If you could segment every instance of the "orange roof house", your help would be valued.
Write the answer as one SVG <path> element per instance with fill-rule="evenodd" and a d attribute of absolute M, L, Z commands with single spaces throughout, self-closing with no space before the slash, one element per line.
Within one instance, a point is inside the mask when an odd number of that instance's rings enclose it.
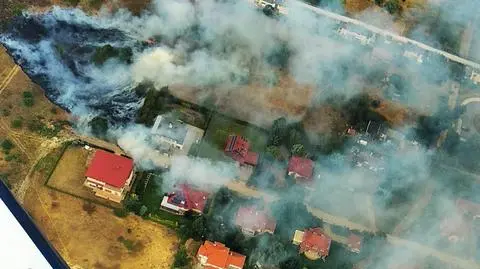
<path fill-rule="evenodd" d="M 250 145 L 248 141 L 244 137 L 236 135 L 229 135 L 227 139 L 225 147 L 224 152 L 241 165 L 250 165 L 255 166 L 258 162 L 258 154 L 254 152 L 249 151 Z"/>
<path fill-rule="evenodd" d="M 202 268 L 209 269 L 242 269 L 245 263 L 246 256 L 240 254 L 232 251 L 222 243 L 216 242 L 205 241 L 203 245 L 201 245 L 197 253 L 197 257 L 199 261 Z"/>
<path fill-rule="evenodd" d="M 267 232 L 273 234 L 276 226 L 276 221 L 270 217 L 263 211 L 258 211 L 255 207 L 240 207 L 237 212 L 235 220 L 235 224 L 241 228 L 243 233 L 247 235 L 254 236 L 254 235 Z"/>
<path fill-rule="evenodd" d="M 133 160 L 129 158 L 102 150 L 96 150 L 94 155 L 85 174 L 86 179 L 83 185 L 93 190 L 94 190 L 96 196 L 116 202 L 121 202 L 130 188 L 133 181 L 134 169 Z"/>
<path fill-rule="evenodd" d="M 331 243 L 331 238 L 324 234 L 322 228 L 312 228 L 304 231 L 297 230 L 294 235 L 293 242 L 294 244 L 299 245 L 299 251 L 305 255 L 308 259 L 315 260 L 320 258 L 324 259 L 328 256 Z"/>

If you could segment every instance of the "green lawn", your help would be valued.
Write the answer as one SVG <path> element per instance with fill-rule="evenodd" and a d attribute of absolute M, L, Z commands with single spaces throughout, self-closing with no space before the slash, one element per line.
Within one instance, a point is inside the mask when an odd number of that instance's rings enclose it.
<path fill-rule="evenodd" d="M 206 133 L 200 145 L 196 156 L 207 158 L 219 161 L 227 161 L 231 159 L 224 155 L 223 151 L 227 137 L 231 134 L 237 134 L 246 137 L 251 146 L 250 151 L 261 152 L 265 149 L 268 137 L 266 132 L 259 128 L 252 125 L 247 125 L 237 122 L 232 119 L 218 114 L 214 114 L 207 128 Z"/>

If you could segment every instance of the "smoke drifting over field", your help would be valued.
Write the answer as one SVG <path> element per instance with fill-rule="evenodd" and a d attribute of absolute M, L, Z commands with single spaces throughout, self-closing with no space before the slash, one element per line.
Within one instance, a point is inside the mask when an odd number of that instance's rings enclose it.
<path fill-rule="evenodd" d="M 430 114 L 436 110 L 439 95 L 445 94 L 445 87 L 452 74 L 444 58 L 424 54 L 423 64 L 403 56 L 404 50 L 422 53 L 414 48 L 404 48 L 378 40 L 374 49 L 380 48 L 387 52 L 376 54 L 357 40 L 349 40 L 336 33 L 342 25 L 292 5 L 287 16 L 273 19 L 250 7 L 246 1 L 229 2 L 199 1 L 194 6 L 187 1 L 155 0 L 151 9 L 136 18 L 124 9 L 111 14 L 103 10 L 98 16 L 90 16 L 77 9 L 54 8 L 45 14 L 31 14 L 14 19 L 6 32 L 0 35 L 0 40 L 29 75 L 44 88 L 49 98 L 82 119 L 88 119 L 96 115 L 106 116 L 114 126 L 108 133 L 144 168 L 158 167 L 159 153 L 151 148 L 148 127 L 132 123 L 143 101 L 132 89 L 140 83 L 147 81 L 153 82 L 158 89 L 164 86 L 178 84 L 201 89 L 216 88 L 216 95 L 223 96 L 253 81 L 275 84 L 271 78 L 279 75 L 278 68 L 288 72 L 299 85 L 310 85 L 313 90 L 313 104 L 319 105 L 329 97 L 341 94 L 350 98 L 365 89 L 383 87 L 384 72 L 400 72 L 405 83 L 392 89 L 392 95 L 402 95 L 398 101 Z M 366 166 L 381 166 L 382 172 L 373 173 L 364 167 L 351 168 L 350 157 L 352 153 L 347 150 L 334 155 L 320 156 L 317 161 L 318 184 L 308 203 L 350 218 L 356 218 L 358 214 L 368 215 L 367 200 L 356 192 L 375 193 L 378 184 L 389 181 L 380 188 L 386 193 L 383 198 L 372 202 L 380 215 L 397 218 L 409 210 L 383 205 L 391 193 L 412 192 L 415 187 L 429 180 L 432 150 L 412 147 L 400 153 L 395 152 L 382 159 L 368 159 Z M 171 170 L 166 174 L 166 186 L 185 178 L 199 185 L 222 185 L 237 175 L 233 165 L 197 158 L 173 157 Z M 454 208 L 450 192 L 440 191 L 432 207 L 438 214 L 419 222 L 406 237 L 418 241 L 429 242 L 443 240 L 434 234 L 440 222 L 439 216 L 451 214 Z M 100 65 L 93 64 L 91 59 L 97 48 L 106 44 L 119 48 L 129 47 L 133 49 L 132 64 L 126 64 L 115 57 Z M 424 258 L 401 250 L 384 249 L 378 251 L 382 257 L 375 269 L 385 269 L 388 264 L 419 260 Z M 449 189 L 451 177 L 440 174 L 436 190 Z M 367 146 L 371 152 L 388 153 L 389 143 Z M 436 37 L 426 37 L 419 26 L 413 33 L 430 40 Z M 157 43 L 147 46 L 141 42 L 154 37 Z M 467 6 L 461 10 L 471 15 L 474 11 Z M 464 16 L 455 12 L 453 20 Z M 293 197 L 300 201 L 305 197 Z M 370 227 L 375 225 L 370 218 Z M 347 27 L 351 31 L 362 31 Z"/>

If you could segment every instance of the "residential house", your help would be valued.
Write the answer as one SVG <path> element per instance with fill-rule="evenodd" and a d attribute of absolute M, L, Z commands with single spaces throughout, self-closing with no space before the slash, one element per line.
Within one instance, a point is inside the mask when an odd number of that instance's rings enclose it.
<path fill-rule="evenodd" d="M 475 85 L 480 84 L 480 72 L 479 74 L 476 70 L 472 70 L 470 77 L 470 79 Z"/>
<path fill-rule="evenodd" d="M 466 215 L 470 216 L 474 219 L 480 218 L 480 204 L 475 203 L 471 201 L 462 199 L 457 199 L 456 204 L 457 209 L 463 214 Z"/>
<path fill-rule="evenodd" d="M 347 239 L 347 245 L 350 250 L 351 251 L 355 253 L 360 253 L 362 239 L 361 237 L 357 235 L 352 233 Z"/>
<path fill-rule="evenodd" d="M 299 252 L 304 254 L 308 259 L 315 260 L 320 258 L 324 259 L 328 256 L 331 244 L 331 239 L 325 234 L 321 228 L 313 228 L 302 231 L 296 230 L 294 234 L 293 240 L 293 244 L 299 245 Z"/>
<path fill-rule="evenodd" d="M 308 182 L 312 180 L 313 173 L 313 169 L 314 165 L 312 160 L 309 159 L 296 156 L 292 156 L 289 161 L 287 172 L 289 176 L 293 176 L 297 181 L 303 181 Z"/>
<path fill-rule="evenodd" d="M 205 241 L 203 245 L 201 245 L 197 253 L 197 258 L 199 261 L 201 267 L 207 269 L 242 269 L 245 263 L 246 256 L 240 254 L 232 251 L 222 243 L 216 242 Z"/>
<path fill-rule="evenodd" d="M 268 233 L 273 234 L 276 226 L 276 221 L 273 219 L 264 211 L 257 210 L 257 208 L 253 206 L 248 207 L 240 207 L 237 212 L 235 220 L 235 224 L 241 228 L 242 232 L 246 235 L 252 236 L 263 233 Z"/>
<path fill-rule="evenodd" d="M 258 154 L 254 152 L 249 151 L 250 145 L 246 138 L 238 135 L 229 135 L 227 139 L 225 147 L 224 152 L 241 165 L 249 165 L 253 166 L 257 165 L 258 159 Z"/>
<path fill-rule="evenodd" d="M 460 241 L 464 241 L 470 233 L 472 228 L 472 222 L 467 221 L 462 215 L 458 214 L 454 214 L 454 215 L 447 217 L 441 222 L 440 227 L 440 236 L 447 238 L 450 242 L 455 243 Z"/>
<path fill-rule="evenodd" d="M 209 193 L 202 191 L 194 189 L 190 186 L 186 184 L 180 184 L 177 191 L 169 193 L 163 197 L 160 208 L 167 211 L 180 215 L 184 215 L 186 212 L 191 211 L 198 214 L 202 214 L 208 199 Z"/>
<path fill-rule="evenodd" d="M 158 142 L 174 147 L 174 148 L 182 150 L 183 148 L 186 136 L 187 136 L 188 130 L 187 124 L 179 120 L 170 120 L 162 115 L 156 116 L 155 122 L 151 130 L 152 138 Z"/>
<path fill-rule="evenodd" d="M 123 200 L 127 192 L 129 191 L 133 181 L 134 175 L 134 165 L 132 159 L 102 150 L 96 150 L 87 170 L 85 176 L 84 186 L 88 187 L 94 191 L 96 196 L 119 203 Z"/>

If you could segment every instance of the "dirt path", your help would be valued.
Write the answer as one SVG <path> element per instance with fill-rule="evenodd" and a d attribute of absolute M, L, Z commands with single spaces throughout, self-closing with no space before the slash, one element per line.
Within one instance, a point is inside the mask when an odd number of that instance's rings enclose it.
<path fill-rule="evenodd" d="M 0 94 L 6 89 L 8 85 L 12 80 L 18 72 L 20 69 L 20 67 L 16 65 L 8 72 L 8 73 L 6 77 L 0 84 Z"/>

